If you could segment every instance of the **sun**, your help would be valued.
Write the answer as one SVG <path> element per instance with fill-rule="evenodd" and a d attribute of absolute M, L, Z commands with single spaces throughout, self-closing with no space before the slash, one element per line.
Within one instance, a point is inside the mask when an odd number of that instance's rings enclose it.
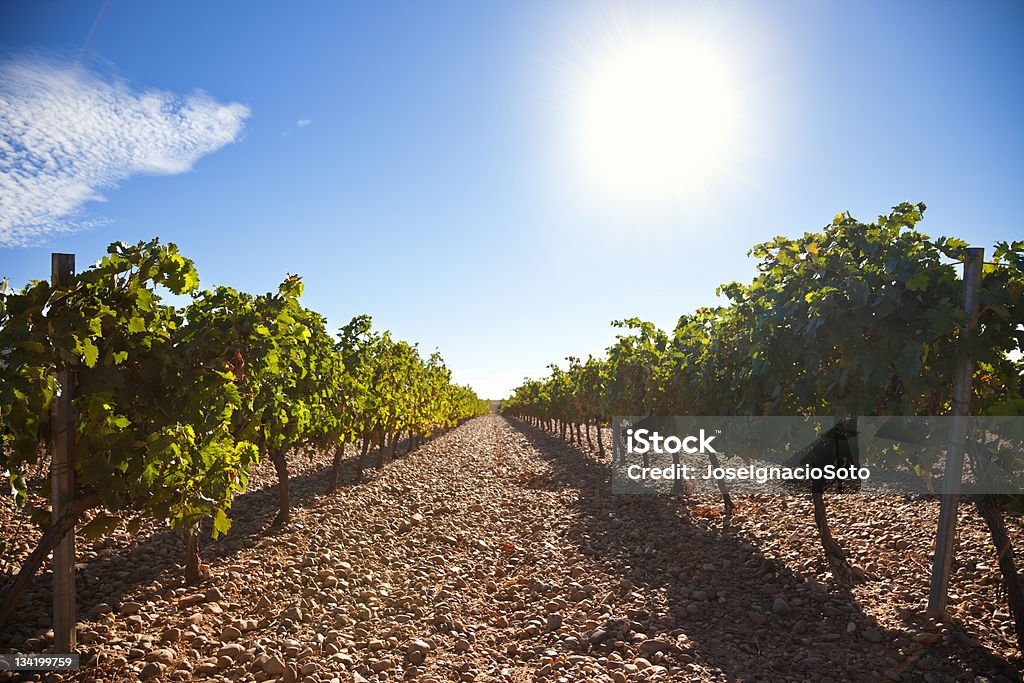
<path fill-rule="evenodd" d="M 689 196 L 704 191 L 721 176 L 738 144 L 740 103 L 733 77 L 725 63 L 710 46 L 676 33 L 636 38 L 610 51 L 606 58 L 584 73 L 576 119 L 576 142 L 580 158 L 593 182 L 605 193 L 621 200 L 646 203 L 684 200 Z"/>

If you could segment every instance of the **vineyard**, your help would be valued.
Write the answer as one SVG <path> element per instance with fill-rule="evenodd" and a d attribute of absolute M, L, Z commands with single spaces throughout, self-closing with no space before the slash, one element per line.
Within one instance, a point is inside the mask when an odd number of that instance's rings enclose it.
<path fill-rule="evenodd" d="M 451 385 L 450 373 L 437 353 L 424 360 L 414 346 L 373 330 L 369 316 L 357 316 L 333 338 L 325 329 L 325 318 L 298 303 L 304 287 L 299 276 L 288 276 L 275 293 L 256 296 L 224 287 L 201 291 L 194 264 L 179 254 L 175 246 L 153 242 L 131 246 L 115 243 L 97 266 L 54 285 L 41 280 L 0 299 L 0 343 L 3 377 L 0 405 L 4 438 L 1 468 L 8 473 L 16 506 L 30 519 L 44 524 L 49 515 L 37 505 L 40 491 L 30 489 L 28 474 L 45 467 L 44 445 L 54 441 L 60 395 L 72 399 L 74 437 L 70 440 L 74 467 L 73 503 L 52 523 L 11 584 L 0 607 L 0 624 L 9 618 L 43 559 L 86 512 L 99 510 L 80 531 L 86 540 L 108 534 L 122 518 L 161 520 L 183 540 L 185 581 L 200 579 L 199 532 L 203 520 L 212 520 L 212 539 L 229 532 L 231 500 L 245 488 L 252 468 L 263 459 L 273 462 L 279 486 L 279 509 L 272 525 L 286 524 L 290 518 L 289 454 L 310 447 L 334 451 L 330 487 L 336 489 L 347 443 L 354 445 L 360 474 L 370 446 L 377 446 L 377 467 L 399 455 L 400 440 L 408 451 L 435 432 L 446 429 L 489 409 L 469 388 Z M 183 310 L 161 303 L 160 290 L 192 298 Z M 57 383 L 58 372 L 65 372 L 65 384 Z"/>
<path fill-rule="evenodd" d="M 967 243 L 955 238 L 932 239 L 915 229 L 927 207 L 904 203 L 869 225 L 841 213 L 824 230 L 795 239 L 780 237 L 752 248 L 760 273 L 749 286 L 734 282 L 718 288 L 729 303 L 681 317 L 671 335 L 635 317 L 612 324 L 627 329 L 608 350 L 606 358 L 568 358 L 568 370 L 552 364 L 549 378 L 524 382 L 502 410 L 579 445 L 593 446 L 592 426 L 600 455 L 605 453 L 604 425 L 615 415 L 835 415 L 841 418 L 860 415 L 933 416 L 952 412 L 955 359 L 966 353 L 974 362 L 969 409 L 985 415 L 1012 416 L 1024 414 L 1024 372 L 1020 356 L 1024 341 L 1024 242 L 996 244 L 992 262 L 985 264 L 977 312 L 966 312 L 957 301 L 962 286 L 954 266 L 965 258 Z M 1003 511 L 1020 511 L 1021 495 L 981 495 L 973 501 L 989 531 L 994 561 L 1000 568 L 1014 622 L 1017 647 L 1024 650 L 1024 596 Z M 858 581 L 866 578 L 864 568 L 852 567 L 828 524 L 823 485 L 812 488 L 813 513 L 823 552 L 836 572 Z M 722 486 L 723 513 L 730 516 L 738 507 Z M 1012 473 L 1020 472 L 1022 443 L 1014 443 Z"/>
<path fill-rule="evenodd" d="M 358 316 L 332 335 L 324 317 L 302 305 L 303 279 L 289 274 L 275 292 L 254 295 L 223 286 L 203 290 L 194 264 L 169 243 L 112 244 L 101 262 L 77 274 L 55 264 L 54 278 L 0 294 L 0 465 L 11 487 L 0 514 L 0 652 L 60 652 L 52 611 L 58 550 L 73 537 L 71 591 L 79 606 L 71 643 L 82 658 L 78 672 L 0 674 L 0 680 L 339 681 L 732 681 L 1017 680 L 1024 642 L 1024 602 L 1014 541 L 1022 537 L 1022 495 L 986 495 L 963 499 L 945 619 L 924 615 L 940 496 L 843 497 L 817 486 L 807 495 L 613 495 L 610 483 L 614 416 L 939 416 L 953 413 L 956 359 L 969 358 L 972 415 L 1024 415 L 1024 242 L 997 243 L 982 271 L 975 316 L 960 305 L 966 242 L 919 232 L 925 206 L 903 203 L 871 224 L 842 213 L 821 230 L 757 245 L 758 274 L 751 283 L 720 286 L 725 303 L 681 316 L 671 334 L 635 317 L 614 323 L 622 332 L 603 357 L 570 357 L 543 379 L 527 379 L 496 412 L 469 387 L 456 385 L 442 358 L 373 328 L 370 316 Z"/>

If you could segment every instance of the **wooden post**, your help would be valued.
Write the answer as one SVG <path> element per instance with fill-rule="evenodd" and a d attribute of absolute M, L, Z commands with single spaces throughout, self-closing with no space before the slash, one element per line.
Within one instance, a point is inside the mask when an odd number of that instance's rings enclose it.
<path fill-rule="evenodd" d="M 929 617 L 942 618 L 945 614 L 947 593 L 952 561 L 968 421 L 971 410 L 972 379 L 975 364 L 962 346 L 956 360 L 953 393 L 953 420 L 950 427 L 944 477 L 944 490 L 942 495 L 927 612 Z M 977 293 L 981 283 L 984 253 L 983 248 L 968 248 L 964 264 L 963 287 L 963 308 L 967 316 L 967 320 L 960 334 L 961 341 L 966 341 L 977 327 L 978 298 Z"/>
<path fill-rule="evenodd" d="M 72 389 L 71 371 L 64 367 L 59 367 L 55 373 L 59 392 L 52 405 L 52 443 L 51 486 L 52 519 L 56 522 L 71 506 L 75 489 L 75 471 L 72 451 L 73 423 L 71 411 Z M 52 561 L 54 612 L 54 653 L 72 654 L 76 647 L 75 558 L 74 528 L 72 527 L 55 548 Z M 51 258 L 51 286 L 58 287 L 67 283 L 72 279 L 75 269 L 75 258 L 73 254 L 52 253 Z"/>

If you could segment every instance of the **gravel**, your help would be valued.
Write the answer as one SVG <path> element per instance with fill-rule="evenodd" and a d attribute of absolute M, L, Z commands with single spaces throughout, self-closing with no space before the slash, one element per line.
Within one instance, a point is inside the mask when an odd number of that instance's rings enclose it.
<path fill-rule="evenodd" d="M 471 421 L 332 495 L 324 491 L 331 456 L 311 452 L 292 458 L 294 519 L 284 530 L 267 529 L 276 507 L 276 483 L 269 463 L 262 464 L 233 510 L 234 527 L 227 536 L 202 548 L 207 579 L 195 587 L 181 584 L 181 543 L 158 524 L 147 524 L 134 536 L 122 526 L 109 538 L 79 544 L 79 599 L 82 669 L 45 680 L 108 681 L 279 681 L 310 683 L 353 681 L 686 681 L 932 681 L 1019 680 L 1011 619 L 996 595 L 999 573 L 982 522 L 964 506 L 950 592 L 950 621 L 941 624 L 923 618 L 938 503 L 914 497 L 827 497 L 833 533 L 846 549 L 861 579 L 833 576 L 817 541 L 809 500 L 798 497 L 736 497 L 740 510 L 727 521 L 716 498 L 688 496 L 612 496 L 607 461 L 519 423 L 492 416 Z M 39 652 L 49 646 L 49 574 L 41 578 L 0 640 L 2 651 Z M 18 560 L 31 549 L 34 536 L 22 534 L 15 552 Z M 1011 521 L 1015 538 L 1022 538 L 1019 522 Z M 10 522 L 10 508 L 2 509 L 0 522 Z"/>

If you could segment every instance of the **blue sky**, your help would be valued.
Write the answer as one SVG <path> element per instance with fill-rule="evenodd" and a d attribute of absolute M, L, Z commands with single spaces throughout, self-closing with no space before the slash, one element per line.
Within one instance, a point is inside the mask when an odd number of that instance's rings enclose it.
<path fill-rule="evenodd" d="M 636 315 L 670 328 L 679 314 L 713 302 L 717 284 L 753 275 L 748 248 L 777 234 L 798 234 L 824 225 L 840 210 L 868 220 L 903 200 L 928 203 L 924 232 L 961 236 L 978 245 L 1024 236 L 1015 203 L 1024 175 L 1024 7 L 1018 3 L 690 3 L 670 2 L 134 3 L 6 1 L 0 9 L 0 272 L 17 285 L 48 275 L 49 251 L 76 252 L 80 268 L 97 260 L 110 241 L 171 240 L 197 262 L 203 282 L 268 292 L 288 272 L 305 277 L 307 305 L 327 315 L 334 328 L 364 311 L 398 336 L 441 351 L 458 379 L 495 398 L 563 356 L 598 353 L 615 338 L 609 321 Z M 609 157 L 609 132 L 581 139 L 596 114 L 586 94 L 613 81 L 601 75 L 624 54 L 664 40 L 707 47 L 722 72 L 684 63 L 691 77 L 727 74 L 731 126 L 705 157 L 674 152 L 677 175 L 646 176 L 661 159 Z M 671 192 L 639 197 L 614 187 L 623 177 Z M 711 122 L 697 117 L 681 144 L 703 145 Z M 613 104 L 632 95 L 604 89 Z"/>

